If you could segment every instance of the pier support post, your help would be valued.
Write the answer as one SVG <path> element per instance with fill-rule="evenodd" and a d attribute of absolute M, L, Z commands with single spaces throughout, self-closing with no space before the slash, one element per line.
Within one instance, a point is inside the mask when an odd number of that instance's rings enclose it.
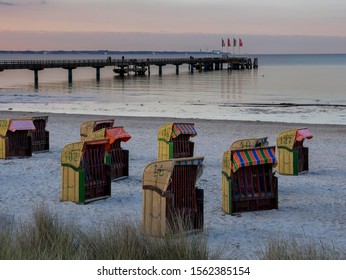
<path fill-rule="evenodd" d="M 72 84 L 72 70 L 78 68 L 73 66 L 71 67 L 64 67 L 62 68 L 68 70 L 68 83 L 71 84 Z"/>
<path fill-rule="evenodd" d="M 256 69 L 258 68 L 258 58 L 254 58 L 253 63 L 253 68 Z"/>
<path fill-rule="evenodd" d="M 30 70 L 34 71 L 34 84 L 35 88 L 38 88 L 38 71 L 40 71 L 44 69 L 45 68 L 35 67 L 33 68 L 27 68 Z"/>
<path fill-rule="evenodd" d="M 96 80 L 99 81 L 100 81 L 100 69 L 98 66 L 96 69 Z"/>
<path fill-rule="evenodd" d="M 159 67 L 159 76 L 162 76 L 162 65 L 157 66 Z"/>
<path fill-rule="evenodd" d="M 38 87 L 38 70 L 34 70 L 34 83 L 35 87 Z"/>
<path fill-rule="evenodd" d="M 148 74 L 149 77 L 151 73 L 150 72 L 150 67 L 149 58 L 147 58 L 147 63 L 146 63 Z"/>
<path fill-rule="evenodd" d="M 179 65 L 176 65 L 176 75 L 179 75 Z"/>
<path fill-rule="evenodd" d="M 220 70 L 220 63 L 215 63 L 215 70 Z"/>
<path fill-rule="evenodd" d="M 194 70 L 194 64 L 190 64 L 190 73 L 193 74 Z"/>
<path fill-rule="evenodd" d="M 74 69 L 69 68 L 68 71 L 68 83 L 71 84 L 72 84 L 72 70 Z"/>

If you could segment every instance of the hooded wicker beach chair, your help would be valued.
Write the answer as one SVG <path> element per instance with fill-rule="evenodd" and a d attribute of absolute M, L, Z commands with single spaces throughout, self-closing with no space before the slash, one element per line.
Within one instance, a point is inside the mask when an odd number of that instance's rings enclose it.
<path fill-rule="evenodd" d="M 111 168 L 111 180 L 117 180 L 125 178 L 129 176 L 129 151 L 122 148 L 121 145 L 122 142 L 126 142 L 131 139 L 131 135 L 127 132 L 125 130 L 122 126 L 117 127 L 103 128 L 91 133 L 86 139 L 86 141 L 95 139 L 104 138 L 109 139 L 109 149 L 106 150 L 110 156 Z"/>
<path fill-rule="evenodd" d="M 161 126 L 158 131 L 158 160 L 170 159 L 174 158 L 193 157 L 194 153 L 194 144 L 191 140 L 191 138 L 196 136 L 197 132 L 194 127 L 194 123 L 168 123 L 168 124 Z"/>
<path fill-rule="evenodd" d="M 203 204 L 204 194 L 203 189 L 196 188 L 196 182 L 203 172 L 203 157 L 193 157 L 191 158 L 184 158 L 156 161 L 149 164 L 144 169 L 142 182 L 143 196 L 142 230 L 144 234 L 155 236 L 163 236 L 177 233 L 181 230 L 188 231 L 199 230 L 203 230 Z"/>
<path fill-rule="evenodd" d="M 30 134 L 32 132 L 36 129 L 32 120 L 26 119 L 8 119 L 6 120 L 0 120 L 0 158 L 7 159 L 13 157 L 27 157 L 32 156 L 32 138 Z"/>
<path fill-rule="evenodd" d="M 274 171 L 277 162 L 275 154 L 275 147 L 268 146 L 266 141 L 262 141 L 262 137 L 260 141 L 253 139 L 253 142 L 248 139 L 240 140 L 233 143 L 228 151 L 224 152 L 222 163 L 222 208 L 225 213 L 231 214 L 239 212 L 275 209 L 278 209 L 278 181 Z M 248 143 L 245 145 L 240 143 Z"/>
<path fill-rule="evenodd" d="M 105 138 L 73 143 L 72 143 L 65 146 L 62 150 L 61 154 L 62 180 L 61 201 L 71 201 L 76 203 L 85 204 L 97 200 L 107 198 L 111 196 L 111 173 L 110 158 L 106 151 L 109 149 L 109 139 L 103 139 Z"/>
<path fill-rule="evenodd" d="M 35 130 L 33 130 L 29 131 L 29 135 L 31 136 L 32 144 L 32 152 L 48 151 L 49 149 L 49 131 L 46 130 L 46 126 L 48 121 L 48 116 L 29 116 L 27 118 L 32 120 L 35 127 Z"/>
<path fill-rule="evenodd" d="M 303 145 L 305 139 L 311 140 L 313 137 L 312 133 L 306 128 L 300 128 L 298 129 L 292 129 L 284 131 L 279 134 L 277 138 L 278 167 L 278 173 L 284 175 L 298 175 L 309 171 L 309 149 Z"/>

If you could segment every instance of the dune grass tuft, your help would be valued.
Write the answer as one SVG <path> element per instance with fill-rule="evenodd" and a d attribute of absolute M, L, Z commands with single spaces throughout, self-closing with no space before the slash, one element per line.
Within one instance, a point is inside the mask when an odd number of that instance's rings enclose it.
<path fill-rule="evenodd" d="M 206 235 L 202 232 L 187 233 L 184 229 L 174 230 L 175 234 L 169 234 L 164 237 L 154 237 L 143 235 L 140 226 L 130 221 L 110 221 L 103 228 L 93 227 L 87 229 L 77 228 L 73 223 L 63 223 L 61 219 L 51 213 L 47 207 L 41 207 L 34 210 L 32 223 L 21 224 L 18 228 L 8 227 L 0 229 L 0 259 L 11 260 L 132 260 L 196 260 L 221 259 L 225 258 L 222 247 L 209 250 Z M 264 245 L 264 249 L 258 257 L 263 260 L 346 260 L 346 254 L 337 250 L 332 243 L 329 247 L 324 243 L 304 239 L 299 241 L 295 238 L 271 238 Z"/>
<path fill-rule="evenodd" d="M 139 226 L 132 222 L 126 221 L 116 221 L 110 222 L 103 228 L 95 228 L 83 229 L 77 228 L 72 223 L 64 224 L 59 217 L 52 215 L 46 206 L 34 210 L 34 222 L 30 224 L 23 224 L 17 229 L 10 228 L 5 231 L 0 231 L 0 259 L 4 259 L 13 260 L 18 259 L 43 260 L 105 260 L 109 259 L 128 260 L 143 260 L 186 259 L 196 260 L 221 258 L 221 256 L 216 254 L 210 254 L 208 251 L 207 241 L 203 233 L 187 234 L 183 232 L 165 237 L 152 237 L 143 235 Z"/>
<path fill-rule="evenodd" d="M 265 260 L 340 260 L 346 258 L 346 254 L 341 252 L 337 250 L 333 244 L 329 245 L 321 241 L 317 241 L 304 239 L 299 241 L 296 238 L 293 237 L 289 238 L 280 238 L 272 239 L 267 242 L 264 250 L 261 254 L 260 259 Z"/>

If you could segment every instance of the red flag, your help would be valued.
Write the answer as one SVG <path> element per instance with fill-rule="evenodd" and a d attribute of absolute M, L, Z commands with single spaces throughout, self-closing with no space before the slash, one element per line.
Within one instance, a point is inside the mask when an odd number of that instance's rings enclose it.
<path fill-rule="evenodd" d="M 225 42 L 223 38 L 222 39 L 222 47 L 225 47 Z"/>
<path fill-rule="evenodd" d="M 243 43 L 240 37 L 239 40 L 239 47 L 242 47 L 243 45 Z"/>
<path fill-rule="evenodd" d="M 236 39 L 234 37 L 233 39 L 233 47 L 236 47 L 237 43 Z"/>
<path fill-rule="evenodd" d="M 228 37 L 228 47 L 232 46 L 231 45 L 231 41 Z"/>

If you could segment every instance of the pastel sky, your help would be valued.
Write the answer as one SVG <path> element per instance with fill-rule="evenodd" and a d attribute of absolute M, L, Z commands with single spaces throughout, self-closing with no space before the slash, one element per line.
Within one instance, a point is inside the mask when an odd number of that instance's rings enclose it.
<path fill-rule="evenodd" d="M 146 50 L 157 51 L 161 50 L 188 51 L 221 49 L 221 39 L 242 38 L 244 45 L 241 52 L 248 53 L 346 53 L 346 0 L 180 0 L 12 0 L 0 0 L 0 50 L 95 50 L 99 49 L 116 50 Z"/>

